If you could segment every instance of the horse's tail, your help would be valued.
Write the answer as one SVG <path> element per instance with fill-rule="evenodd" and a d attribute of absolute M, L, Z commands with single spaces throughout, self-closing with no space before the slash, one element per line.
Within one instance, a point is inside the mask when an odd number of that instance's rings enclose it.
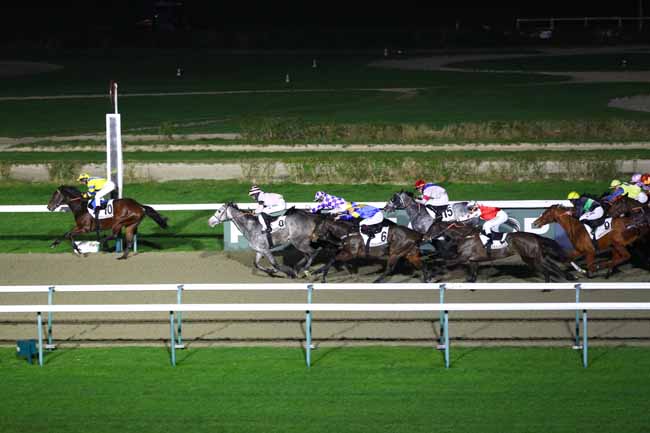
<path fill-rule="evenodd" d="M 142 204 L 142 208 L 144 209 L 146 215 L 153 219 L 161 228 L 167 228 L 168 226 L 167 222 L 167 218 L 159 214 L 156 210 L 149 206 L 143 205 Z"/>
<path fill-rule="evenodd" d="M 509 217 L 505 224 L 506 225 L 510 227 L 515 231 L 521 231 L 521 227 L 519 221 L 511 217 Z"/>

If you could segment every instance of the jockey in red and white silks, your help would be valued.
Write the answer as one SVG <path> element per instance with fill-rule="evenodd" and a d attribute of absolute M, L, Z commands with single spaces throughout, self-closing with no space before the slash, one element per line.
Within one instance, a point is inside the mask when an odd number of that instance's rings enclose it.
<path fill-rule="evenodd" d="M 470 212 L 467 218 L 470 219 L 475 217 L 479 217 L 485 221 L 482 230 L 486 236 L 491 237 L 491 233 L 499 233 L 498 227 L 508 221 L 508 214 L 500 208 L 487 206 L 479 204 L 474 201 L 470 201 L 467 206 Z"/>

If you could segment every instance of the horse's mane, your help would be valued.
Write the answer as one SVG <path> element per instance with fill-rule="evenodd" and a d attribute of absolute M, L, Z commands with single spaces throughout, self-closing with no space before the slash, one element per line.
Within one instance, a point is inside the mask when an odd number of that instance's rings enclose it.
<path fill-rule="evenodd" d="M 77 188 L 73 186 L 67 185 L 60 185 L 58 189 L 64 196 L 69 197 L 76 197 L 81 195 L 81 191 Z"/>
<path fill-rule="evenodd" d="M 411 191 L 406 191 L 402 190 L 404 191 L 400 191 L 405 194 L 411 198 L 414 198 L 414 193 Z"/>

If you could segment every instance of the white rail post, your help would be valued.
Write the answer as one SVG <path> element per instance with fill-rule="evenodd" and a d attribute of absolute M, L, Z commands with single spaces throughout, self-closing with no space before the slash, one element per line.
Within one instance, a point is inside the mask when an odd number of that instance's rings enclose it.
<path fill-rule="evenodd" d="M 182 341 L 182 313 L 183 312 L 179 311 L 175 314 L 177 315 L 177 319 L 176 319 L 178 323 L 177 328 L 177 338 L 175 344 L 178 349 L 184 349 L 184 345 Z M 179 306 L 182 304 L 182 292 L 184 289 L 184 285 L 177 285 L 177 302 Z"/>
<path fill-rule="evenodd" d="M 446 309 L 444 312 L 444 334 L 445 364 L 445 368 L 449 368 L 450 363 L 449 362 L 449 340 L 448 319 L 448 312 Z"/>
<path fill-rule="evenodd" d="M 53 334 L 52 330 L 53 324 L 53 314 L 50 310 L 48 313 L 48 320 L 47 339 L 46 350 L 53 350 L 57 347 L 53 343 Z M 50 286 L 48 289 L 48 305 L 53 305 L 53 297 L 55 286 Z"/>
<path fill-rule="evenodd" d="M 305 331 L 306 335 L 306 364 L 309 369 L 311 365 L 311 358 L 312 338 L 311 331 L 312 321 L 311 312 L 309 309 L 306 313 Z M 311 305 L 312 301 L 313 285 L 309 284 L 307 287 L 307 303 Z"/>
<path fill-rule="evenodd" d="M 43 368 L 43 346 L 42 317 L 41 312 L 37 312 L 37 317 L 38 339 L 38 352 L 39 366 Z"/>
<path fill-rule="evenodd" d="M 583 349 L 582 347 L 583 353 L 583 367 L 587 369 L 588 363 L 588 346 L 587 323 L 587 309 L 583 310 Z"/>
<path fill-rule="evenodd" d="M 573 349 L 577 350 L 581 348 L 580 341 L 580 310 L 576 308 L 575 317 L 575 343 Z M 576 304 L 580 303 L 580 296 L 581 284 L 575 284 L 576 296 Z"/>
<path fill-rule="evenodd" d="M 175 340 L 175 334 L 174 336 L 175 331 L 174 320 L 174 311 L 170 311 L 170 340 L 171 360 L 171 364 L 174 368 L 176 365 Z"/>
<path fill-rule="evenodd" d="M 438 351 L 439 350 L 445 349 L 444 334 L 446 326 L 444 324 L 444 313 L 441 309 L 439 320 L 440 320 L 440 324 L 439 343 L 437 347 Z M 444 298 L 445 294 L 446 284 L 439 284 L 439 293 L 440 305 L 444 304 Z"/>

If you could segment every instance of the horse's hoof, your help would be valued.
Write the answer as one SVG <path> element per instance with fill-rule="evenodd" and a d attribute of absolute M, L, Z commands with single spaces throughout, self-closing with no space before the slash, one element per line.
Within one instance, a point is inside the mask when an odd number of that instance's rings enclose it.
<path fill-rule="evenodd" d="M 312 276 L 311 272 L 309 270 L 305 270 L 304 272 L 303 270 L 303 276 L 306 278 L 311 278 Z"/>

